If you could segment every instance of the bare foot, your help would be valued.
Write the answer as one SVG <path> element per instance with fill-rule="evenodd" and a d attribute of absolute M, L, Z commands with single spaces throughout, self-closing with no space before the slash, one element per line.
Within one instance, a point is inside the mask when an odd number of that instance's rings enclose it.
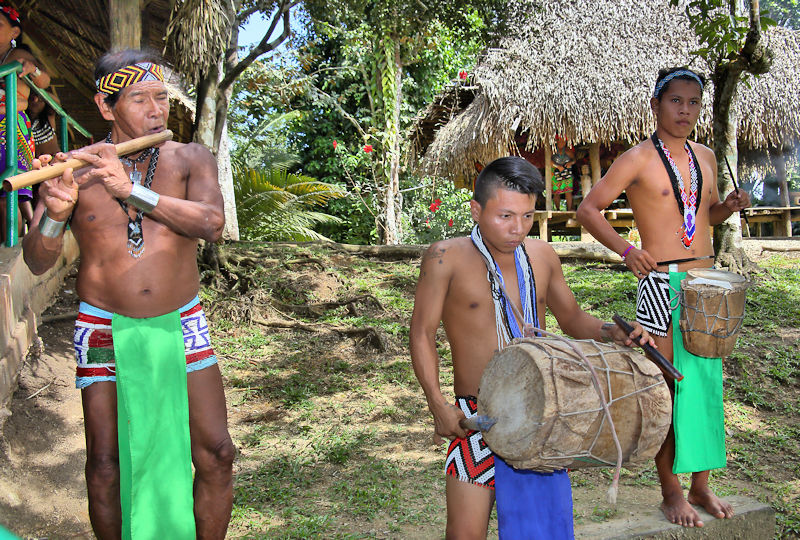
<path fill-rule="evenodd" d="M 661 507 L 666 519 L 673 523 L 686 527 L 704 527 L 699 515 L 683 496 L 682 492 L 678 491 L 670 495 L 665 495 Z"/>
<path fill-rule="evenodd" d="M 734 511 L 731 505 L 725 501 L 719 498 L 712 492 L 710 488 L 706 487 L 702 489 L 691 488 L 688 497 L 689 503 L 701 506 L 711 515 L 718 519 L 729 518 L 733 517 Z"/>

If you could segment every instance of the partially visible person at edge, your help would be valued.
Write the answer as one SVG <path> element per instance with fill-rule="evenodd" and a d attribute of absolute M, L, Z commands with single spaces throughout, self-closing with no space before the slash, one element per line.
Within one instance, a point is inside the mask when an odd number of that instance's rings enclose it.
<path fill-rule="evenodd" d="M 678 322 L 680 304 L 676 297 L 686 270 L 710 267 L 714 261 L 710 228 L 750 205 L 749 195 L 744 191 L 732 192 L 722 202 L 718 196 L 716 160 L 712 150 L 689 139 L 701 111 L 705 78 L 685 67 L 660 70 L 650 104 L 658 126 L 652 137 L 636 145 L 614 161 L 605 175 L 584 199 L 577 212 L 577 218 L 596 239 L 623 257 L 627 267 L 638 279 L 637 320 L 653 335 L 660 350 L 684 375 L 684 380 L 674 384 L 673 426 L 655 459 L 663 494 L 662 510 L 668 521 L 688 527 L 705 525 L 691 504 L 700 505 L 716 518 L 730 518 L 733 514 L 732 506 L 715 495 L 709 487 L 709 470 L 726 466 L 723 417 L 721 360 L 695 357 L 684 350 Z M 641 240 L 641 250 L 620 237 L 600 213 L 623 192 L 627 193 Z M 692 472 L 691 488 L 686 499 L 676 473 Z M 687 262 L 667 264 L 679 259 L 691 259 Z"/>
<path fill-rule="evenodd" d="M 30 52 L 21 46 L 22 39 L 21 17 L 15 9 L 4 3 L 0 3 L 0 56 L 0 65 L 18 61 L 23 65 L 18 77 L 29 76 L 32 82 L 40 88 L 47 88 L 50 83 L 50 78 Z M 28 106 L 28 101 L 31 91 L 30 87 L 21 80 L 17 86 L 17 122 L 18 128 L 17 141 L 18 167 L 20 172 L 30 170 L 35 153 L 34 144 L 31 134 L 31 123 L 25 112 Z M 23 188 L 18 191 L 19 225 L 21 235 L 26 225 L 30 226 L 33 218 L 32 193 L 31 188 Z M 0 170 L 6 169 L 6 91 L 3 87 L 0 91 Z M 6 193 L 0 190 L 0 231 L 4 242 L 6 235 Z"/>
<path fill-rule="evenodd" d="M 208 324 L 198 298 L 199 276 L 196 261 L 198 238 L 212 243 L 220 238 L 224 225 L 223 202 L 217 179 L 217 165 L 211 153 L 202 145 L 169 141 L 125 158 L 117 158 L 113 144 L 165 131 L 169 112 L 169 101 L 158 56 L 134 49 L 104 54 L 97 62 L 95 102 L 101 115 L 112 124 L 107 140 L 67 154 L 40 157 L 34 164 L 38 169 L 75 156 L 91 165 L 42 183 L 35 218 L 38 226 L 23 239 L 24 260 L 35 274 L 42 274 L 57 261 L 67 220 L 82 252 L 76 288 L 81 301 L 74 337 L 77 362 L 77 386 L 82 392 L 87 448 L 86 478 L 91 522 L 97 538 L 224 538 L 232 507 L 232 466 L 235 450 L 227 430 L 226 406 L 219 368 L 209 338 Z"/>
<path fill-rule="evenodd" d="M 27 110 L 26 111 L 31 121 L 31 132 L 35 145 L 36 155 L 46 154 L 53 155 L 60 151 L 59 141 L 56 135 L 56 111 L 45 100 L 35 93 L 30 97 Z M 54 99 L 58 101 L 54 95 Z"/>
<path fill-rule="evenodd" d="M 552 181 L 553 191 L 553 206 L 555 210 L 560 210 L 561 195 L 565 198 L 567 211 L 572 211 L 573 207 L 573 202 L 574 180 L 572 172 L 572 166 L 576 163 L 575 149 L 567 144 L 566 138 L 556 134 L 556 142 L 557 152 L 552 155 L 553 171 Z"/>
<path fill-rule="evenodd" d="M 26 111 L 31 121 L 31 135 L 34 142 L 36 155 L 40 155 L 44 154 L 53 155 L 60 151 L 60 147 L 58 139 L 56 135 L 56 114 L 54 109 L 43 99 L 39 95 L 34 93 L 30 97 Z M 33 206 L 38 205 L 38 192 L 39 184 L 31 185 L 33 201 L 32 202 Z M 51 96 L 56 99 L 55 95 Z"/>
<path fill-rule="evenodd" d="M 476 415 L 478 387 L 482 373 L 496 350 L 504 347 L 512 338 L 530 334 L 530 326 L 545 329 L 545 311 L 549 308 L 565 333 L 577 339 L 589 338 L 626 344 L 653 341 L 638 323 L 629 336 L 612 323 L 605 323 L 581 310 L 566 283 L 558 256 L 547 242 L 527 237 L 533 223 L 535 202 L 544 187 L 541 175 L 534 166 L 519 156 L 496 159 L 479 173 L 470 210 L 476 223 L 471 235 L 432 243 L 422 259 L 410 329 L 411 360 L 434 420 L 434 441 L 451 440 L 446 459 L 447 538 L 486 538 L 490 512 L 496 496 L 500 534 L 512 538 L 564 538 L 573 536 L 571 487 L 565 470 L 550 474 L 514 470 L 491 453 L 479 432 L 465 431 L 458 421 Z M 445 398 L 440 387 L 436 332 L 442 321 L 451 348 L 454 377 L 455 405 Z M 487 278 L 487 270 L 500 276 L 490 282 Z"/>

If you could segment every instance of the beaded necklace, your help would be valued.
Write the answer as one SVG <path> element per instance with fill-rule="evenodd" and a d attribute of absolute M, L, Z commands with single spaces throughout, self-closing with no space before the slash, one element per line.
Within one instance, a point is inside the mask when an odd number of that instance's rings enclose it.
<path fill-rule="evenodd" d="M 696 163 L 696 157 L 687 141 L 683 147 L 688 154 L 690 174 L 690 188 L 687 193 L 681 174 L 668 149 L 661 139 L 654 133 L 651 139 L 666 168 L 678 206 L 683 218 L 683 227 L 680 233 L 682 246 L 686 249 L 690 249 L 696 232 L 696 214 L 701 200 L 703 180 L 702 173 Z"/>
<path fill-rule="evenodd" d="M 128 204 L 119 198 L 115 198 L 128 218 L 127 237 L 127 250 L 130 255 L 135 258 L 140 258 L 144 252 L 144 243 L 142 225 L 144 211 L 137 208 L 135 218 L 131 218 L 128 209 Z M 132 183 L 137 183 L 141 182 L 141 173 L 135 170 L 136 163 L 142 163 L 147 157 L 152 156 L 142 186 L 150 190 L 158 160 L 159 154 L 159 149 L 151 147 L 146 150 L 138 157 L 134 160 L 129 160 L 125 158 L 120 158 L 120 161 L 127 166 L 133 166 L 134 170 L 129 175 Z M 106 142 L 112 143 L 110 132 L 106 138 Z"/>

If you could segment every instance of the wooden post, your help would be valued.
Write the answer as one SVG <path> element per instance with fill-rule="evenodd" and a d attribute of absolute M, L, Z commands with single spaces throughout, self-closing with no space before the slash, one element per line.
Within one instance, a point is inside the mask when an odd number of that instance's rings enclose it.
<path fill-rule="evenodd" d="M 545 141 L 544 143 L 545 161 L 544 169 L 545 181 L 545 208 L 548 212 L 553 210 L 552 193 L 553 195 L 552 180 L 553 171 L 552 162 L 552 151 L 549 142 Z"/>
<path fill-rule="evenodd" d="M 543 213 L 538 217 L 539 231 L 539 239 L 549 242 L 549 234 L 548 223 L 549 211 Z"/>
<path fill-rule="evenodd" d="M 119 50 L 131 48 L 137 49 L 141 47 L 142 25 L 142 0 L 109 0 L 108 5 L 108 9 L 110 25 L 111 50 Z"/>
<path fill-rule="evenodd" d="M 600 151 L 600 146 L 599 142 L 594 142 L 590 145 L 589 154 L 591 171 L 592 181 L 592 186 L 596 185 L 601 178 Z"/>
<path fill-rule="evenodd" d="M 592 168 L 588 165 L 582 165 L 580 179 L 581 185 L 582 197 L 584 200 L 593 186 L 592 177 Z M 594 238 L 585 227 L 581 226 L 580 233 L 581 242 L 592 242 L 596 240 Z"/>

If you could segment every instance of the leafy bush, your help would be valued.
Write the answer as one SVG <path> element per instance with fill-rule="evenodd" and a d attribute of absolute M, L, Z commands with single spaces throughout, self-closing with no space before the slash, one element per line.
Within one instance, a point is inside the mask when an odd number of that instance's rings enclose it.
<path fill-rule="evenodd" d="M 469 202 L 473 194 L 468 190 L 456 188 L 451 181 L 437 180 L 425 177 L 417 188 L 406 191 L 403 213 L 403 243 L 427 244 L 439 240 L 468 234 L 473 225 Z"/>

